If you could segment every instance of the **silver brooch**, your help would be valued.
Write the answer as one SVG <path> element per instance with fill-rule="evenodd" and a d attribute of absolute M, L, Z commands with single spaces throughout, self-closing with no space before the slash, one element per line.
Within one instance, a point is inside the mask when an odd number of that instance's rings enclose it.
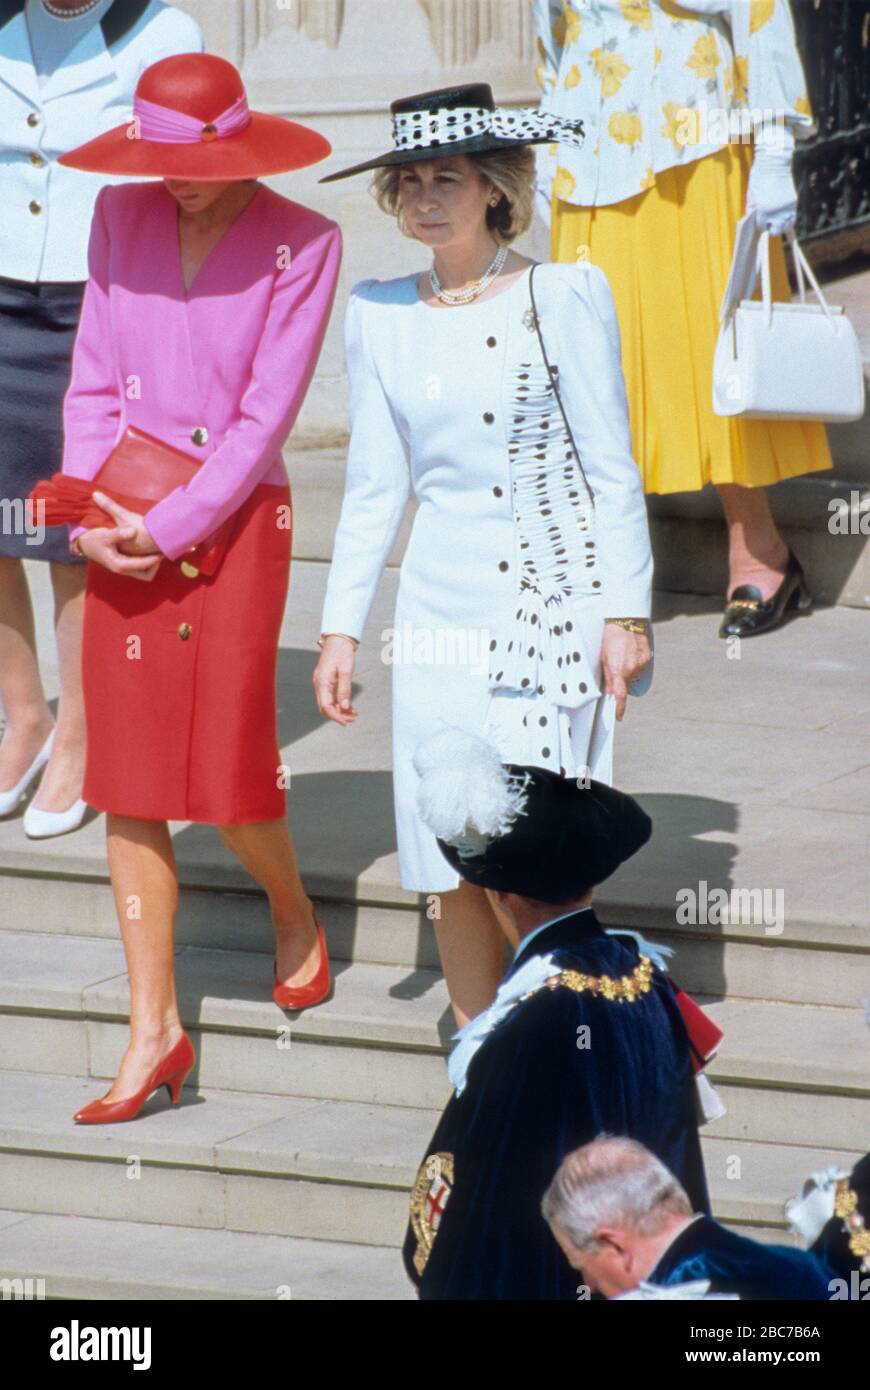
<path fill-rule="evenodd" d="M 537 325 L 536 316 L 532 308 L 530 307 L 525 310 L 522 317 L 522 321 L 525 327 L 530 331 L 535 332 Z"/>

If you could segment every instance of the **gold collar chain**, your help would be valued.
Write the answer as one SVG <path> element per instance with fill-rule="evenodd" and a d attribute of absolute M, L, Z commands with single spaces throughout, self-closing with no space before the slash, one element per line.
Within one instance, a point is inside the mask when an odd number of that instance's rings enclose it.
<path fill-rule="evenodd" d="M 837 1183 L 834 1210 L 835 1216 L 843 1221 L 844 1232 L 849 1238 L 848 1244 L 851 1253 L 862 1260 L 861 1269 L 866 1272 L 870 1272 L 870 1230 L 867 1230 L 864 1217 L 858 1210 L 858 1197 L 856 1192 L 848 1187 L 848 1179 L 840 1179 Z"/>
<path fill-rule="evenodd" d="M 650 990 L 653 976 L 653 965 L 648 957 L 641 955 L 639 964 L 631 974 L 617 979 L 604 975 L 597 977 L 573 970 L 565 970 L 551 977 L 540 985 L 521 996 L 517 1002 L 521 1002 L 535 994 L 543 987 L 551 989 L 566 987 L 578 993 L 588 992 L 600 995 L 609 1001 L 621 1003 L 632 1003 Z"/>

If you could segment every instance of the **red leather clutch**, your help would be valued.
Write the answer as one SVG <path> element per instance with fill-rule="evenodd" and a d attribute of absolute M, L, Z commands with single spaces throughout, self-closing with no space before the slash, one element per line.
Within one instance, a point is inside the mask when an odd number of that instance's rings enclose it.
<path fill-rule="evenodd" d="M 58 473 L 36 485 L 30 494 L 30 500 L 44 504 L 43 521 L 46 526 L 65 524 L 91 527 L 115 525 L 113 519 L 93 501 L 93 490 L 99 490 L 129 509 L 143 513 L 178 487 L 190 484 L 203 462 L 133 426 L 129 426 L 93 479 L 84 480 L 65 473 Z M 192 579 L 201 574 L 211 577 L 219 567 L 233 529 L 235 517 L 226 520 L 212 535 L 189 551 L 178 562 L 183 572 Z"/>

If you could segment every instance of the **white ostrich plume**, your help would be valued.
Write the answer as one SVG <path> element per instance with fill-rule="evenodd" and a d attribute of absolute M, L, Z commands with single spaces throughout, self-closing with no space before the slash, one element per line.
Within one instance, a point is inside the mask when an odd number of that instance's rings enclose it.
<path fill-rule="evenodd" d="M 417 808 L 422 819 L 438 838 L 455 846 L 467 855 L 479 854 L 490 841 L 507 833 L 519 814 L 523 814 L 528 795 L 525 789 L 528 778 L 519 779 L 508 772 L 497 749 L 485 739 L 457 728 L 447 728 L 429 739 L 417 749 L 412 763 L 420 778 L 417 791 Z"/>

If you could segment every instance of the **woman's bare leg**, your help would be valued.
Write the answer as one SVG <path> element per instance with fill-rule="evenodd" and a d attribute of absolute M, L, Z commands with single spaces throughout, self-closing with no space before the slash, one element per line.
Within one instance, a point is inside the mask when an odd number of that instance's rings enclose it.
<path fill-rule="evenodd" d="M 54 722 L 46 700 L 38 666 L 34 618 L 28 582 L 22 560 L 0 556 L 0 701 L 5 717 L 5 727 L 0 750 L 0 791 L 9 790 L 20 780 L 39 752 L 52 730 Z"/>
<path fill-rule="evenodd" d="M 86 577 L 86 566 L 51 564 L 51 572 L 55 604 L 55 629 L 58 653 L 60 692 L 56 730 L 52 752 L 33 802 L 39 810 L 63 812 L 73 805 L 81 795 L 85 769 L 86 733 L 81 670 L 81 645 Z"/>
<path fill-rule="evenodd" d="M 115 905 L 119 919 L 129 975 L 131 1002 L 131 1038 L 116 1078 L 105 1100 L 121 1100 L 139 1091 L 158 1062 L 182 1035 L 175 988 L 173 926 L 178 904 L 178 886 L 173 847 L 166 822 L 134 819 L 107 813 L 107 848 Z"/>
<path fill-rule="evenodd" d="M 737 586 L 751 584 L 758 588 L 763 600 L 770 599 L 781 584 L 788 560 L 788 549 L 781 537 L 771 512 L 767 492 L 763 487 L 751 488 L 733 484 L 717 486 L 728 526 L 729 546 L 729 572 L 728 597 Z"/>
<path fill-rule="evenodd" d="M 320 959 L 313 906 L 302 885 L 293 840 L 286 820 L 220 826 L 219 830 L 223 841 L 267 894 L 276 938 L 277 975 L 280 982 L 297 988 L 309 982 L 316 974 Z"/>
<path fill-rule="evenodd" d="M 483 889 L 462 880 L 457 890 L 438 895 L 441 917 L 433 919 L 442 967 L 457 1025 L 461 1027 L 492 1003 L 504 972 L 505 926 L 492 910 Z"/>

